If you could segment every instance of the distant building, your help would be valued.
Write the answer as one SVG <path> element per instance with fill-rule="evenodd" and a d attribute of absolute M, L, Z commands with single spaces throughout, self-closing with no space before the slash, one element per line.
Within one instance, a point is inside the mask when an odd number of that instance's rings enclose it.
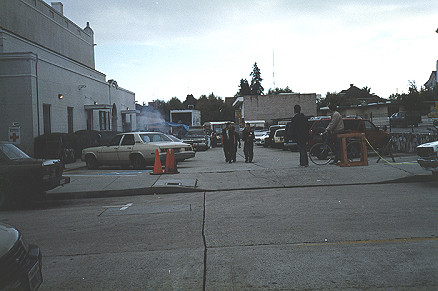
<path fill-rule="evenodd" d="M 119 86 L 115 80 L 106 80 L 106 75 L 95 70 L 94 41 L 94 33 L 89 24 L 84 29 L 78 26 L 63 15 L 63 6 L 61 2 L 52 2 L 52 7 L 41 0 L 0 0 L 0 140 L 11 140 L 10 128 L 13 124 L 18 127 L 19 139 L 15 138 L 11 141 L 19 142 L 20 147 L 32 154 L 34 138 L 45 133 L 58 132 L 72 132 L 85 129 L 104 131 L 124 131 L 135 130 L 135 94 Z"/>
<path fill-rule="evenodd" d="M 279 93 L 281 94 L 269 95 L 250 95 L 236 98 L 233 105 L 236 111 L 236 122 L 243 124 L 247 120 L 263 120 L 270 124 L 274 123 L 275 121 L 290 118 L 294 115 L 294 105 L 300 105 L 302 109 L 301 112 L 309 116 L 316 116 L 317 114 L 316 94 L 314 93 L 305 94 L 297 93 Z"/>
<path fill-rule="evenodd" d="M 364 104 L 380 102 L 384 101 L 384 99 L 376 95 L 369 92 L 364 88 L 360 89 L 352 84 L 350 84 L 350 88 L 343 90 L 338 94 L 343 96 L 344 94 L 345 98 L 357 99 L 359 105 L 360 104 Z"/>

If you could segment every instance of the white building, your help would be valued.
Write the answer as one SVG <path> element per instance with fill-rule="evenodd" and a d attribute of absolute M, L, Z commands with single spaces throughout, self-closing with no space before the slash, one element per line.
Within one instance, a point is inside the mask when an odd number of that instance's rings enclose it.
<path fill-rule="evenodd" d="M 51 6 L 40 0 L 0 0 L 0 140 L 11 140 L 10 126 L 19 124 L 19 139 L 13 138 L 25 150 L 32 154 L 34 138 L 45 133 L 56 132 L 72 132 L 84 129 L 103 131 L 120 131 L 135 130 L 135 94 L 118 86 L 117 82 L 113 80 L 106 81 L 106 75 L 95 70 L 94 45 L 94 33 L 88 24 L 82 29 L 63 15 L 63 4 L 55 1 Z"/>

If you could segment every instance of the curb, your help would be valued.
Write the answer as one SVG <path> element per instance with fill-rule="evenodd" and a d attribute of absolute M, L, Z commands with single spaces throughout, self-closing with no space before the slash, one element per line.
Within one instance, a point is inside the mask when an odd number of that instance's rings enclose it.
<path fill-rule="evenodd" d="M 77 199 L 96 198 L 117 197 L 134 196 L 145 195 L 168 194 L 191 193 L 207 192 L 206 193 L 229 191 L 246 191 L 257 190 L 280 189 L 323 187 L 355 186 L 366 185 L 392 184 L 401 183 L 408 183 L 429 182 L 438 181 L 433 175 L 423 174 L 419 175 L 415 175 L 384 181 L 373 182 L 355 183 L 331 184 L 305 185 L 288 186 L 266 187 L 229 188 L 227 189 L 207 189 L 177 186 L 156 186 L 132 189 L 114 190 L 104 190 L 84 192 L 49 193 L 45 194 L 48 200 L 60 200 Z"/>

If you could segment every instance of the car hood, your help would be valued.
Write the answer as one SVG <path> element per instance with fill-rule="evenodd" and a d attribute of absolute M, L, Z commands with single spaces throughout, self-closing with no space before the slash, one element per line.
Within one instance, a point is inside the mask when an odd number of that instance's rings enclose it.
<path fill-rule="evenodd" d="M 19 238 L 19 234 L 18 230 L 13 227 L 4 224 L 0 224 L 0 257 L 4 255 L 11 250 L 14 245 L 18 239 Z"/>
<path fill-rule="evenodd" d="M 416 147 L 419 148 L 430 147 L 434 148 L 434 151 L 437 152 L 438 150 L 438 141 L 433 141 L 435 142 L 431 142 L 423 144 L 422 144 Z"/>
<path fill-rule="evenodd" d="M 190 145 L 186 143 L 180 142 L 150 142 L 149 144 L 155 145 L 161 147 L 177 148 L 190 147 Z"/>

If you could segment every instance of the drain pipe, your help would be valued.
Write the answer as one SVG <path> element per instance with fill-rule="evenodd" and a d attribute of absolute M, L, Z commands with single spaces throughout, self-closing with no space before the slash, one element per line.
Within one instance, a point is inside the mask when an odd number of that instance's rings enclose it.
<path fill-rule="evenodd" d="M 36 54 L 36 66 L 35 64 L 36 72 L 36 94 L 37 112 L 37 120 L 38 132 L 38 136 L 40 136 L 40 116 L 39 99 L 39 91 L 38 74 L 38 54 Z"/>

